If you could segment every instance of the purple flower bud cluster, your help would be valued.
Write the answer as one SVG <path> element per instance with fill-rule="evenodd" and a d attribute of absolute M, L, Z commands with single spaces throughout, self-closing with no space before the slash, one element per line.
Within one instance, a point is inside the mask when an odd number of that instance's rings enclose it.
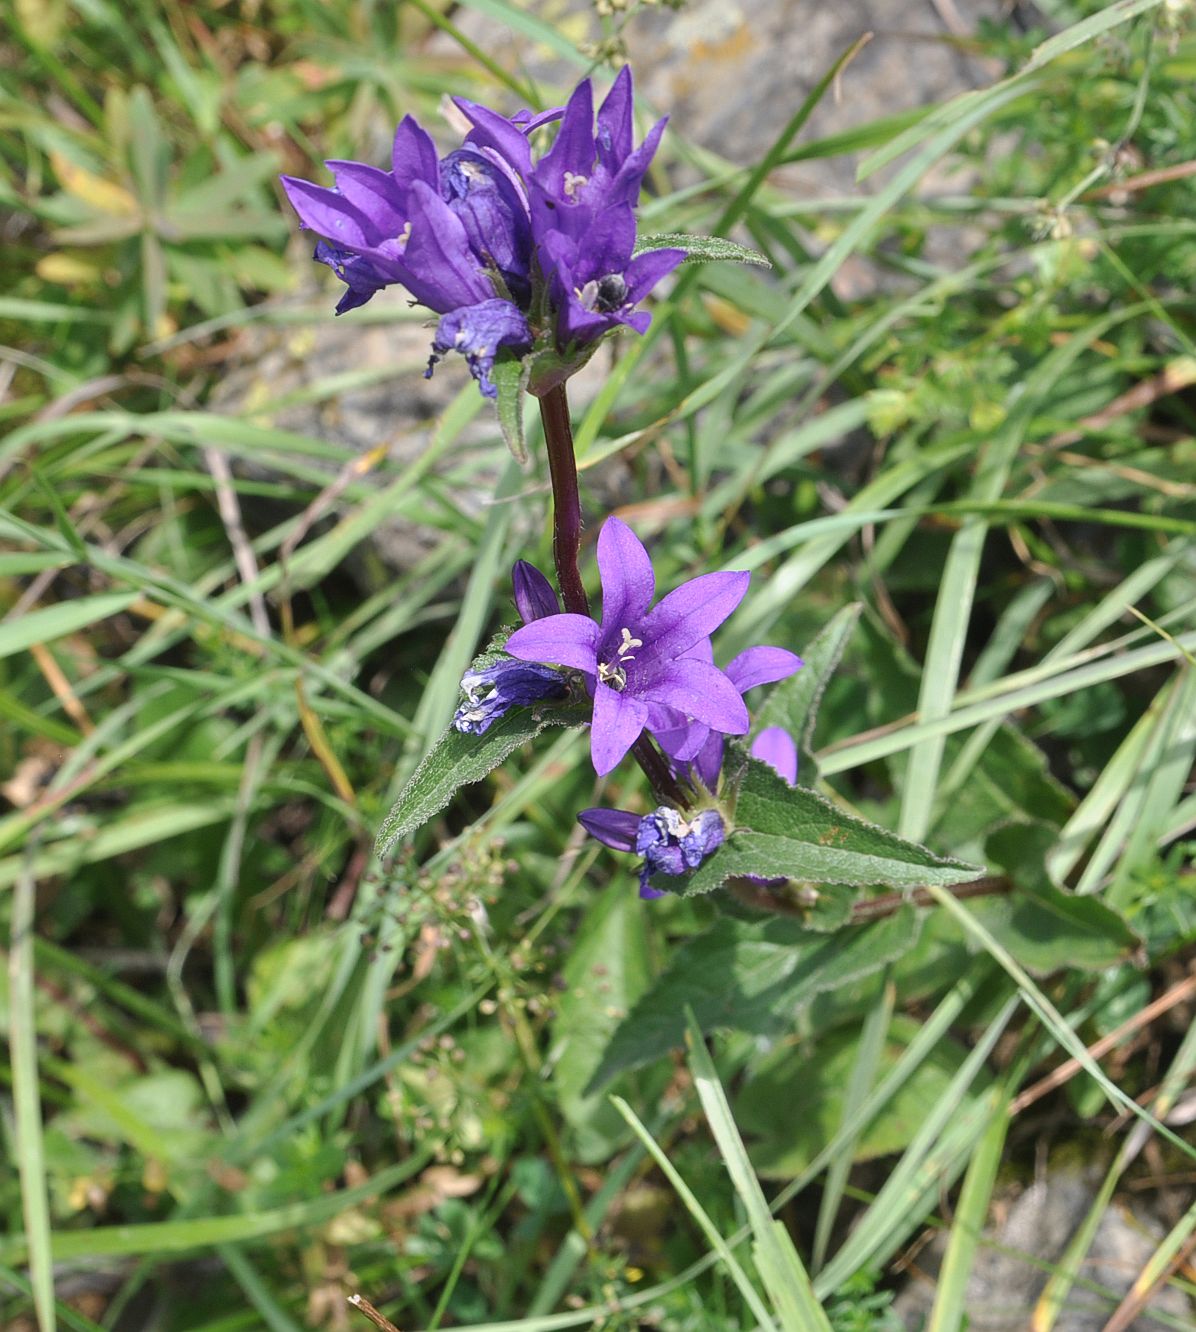
<path fill-rule="evenodd" d="M 462 146 L 440 158 L 429 134 L 409 115 L 396 128 L 390 170 L 351 161 L 328 161 L 335 183 L 329 188 L 284 175 L 282 182 L 303 226 L 321 236 L 313 257 L 332 268 L 346 285 L 337 314 L 364 304 L 385 286 L 400 285 L 419 303 L 440 315 L 428 371 L 447 351 L 461 352 L 485 396 L 497 395 L 490 373 L 500 353 L 522 357 L 538 344 L 581 362 L 587 347 L 620 324 L 645 332 L 651 315 L 635 307 L 686 255 L 681 249 L 656 249 L 635 257 L 637 200 L 643 179 L 667 122 L 660 120 L 637 148 L 633 143 L 631 73 L 624 67 L 595 116 L 591 81 L 583 79 L 564 106 L 536 115 L 524 110 L 510 118 L 460 97 L 453 100 L 471 126 Z M 535 160 L 530 139 L 538 129 L 560 121 L 550 150 Z"/>
<path fill-rule="evenodd" d="M 677 878 L 693 870 L 725 840 L 725 827 L 721 814 L 713 808 L 704 809 L 687 816 L 668 806 L 663 806 L 642 817 L 626 811 L 597 808 L 582 811 L 577 817 L 592 837 L 617 850 L 632 851 L 644 858 L 640 873 L 640 896 L 645 899 L 659 898 L 665 894 L 650 885 L 653 873 Z"/>

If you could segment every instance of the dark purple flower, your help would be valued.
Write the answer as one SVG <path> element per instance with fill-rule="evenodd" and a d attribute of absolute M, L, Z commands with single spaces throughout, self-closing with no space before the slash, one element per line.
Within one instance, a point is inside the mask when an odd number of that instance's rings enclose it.
<path fill-rule="evenodd" d="M 477 150 L 466 148 L 449 154 L 439 163 L 441 192 L 452 212 L 461 220 L 472 252 L 501 275 L 513 297 L 525 302 L 530 293 L 531 231 L 526 202 L 512 179 L 501 167 Z"/>
<path fill-rule="evenodd" d="M 596 548 L 602 584 L 602 622 L 572 612 L 548 616 L 514 631 L 506 645 L 506 652 L 525 661 L 552 663 L 583 672 L 594 699 L 591 739 L 592 759 L 599 776 L 610 772 L 630 749 L 658 707 L 666 707 L 724 734 L 745 734 L 750 720 L 739 691 L 728 677 L 710 662 L 688 654 L 732 613 L 747 590 L 750 576 L 746 571 L 703 574 L 675 589 L 649 609 L 655 590 L 654 573 L 645 548 L 626 525 L 612 516 L 603 524 Z"/>
<path fill-rule="evenodd" d="M 557 595 L 547 577 L 535 566 L 524 560 L 518 560 L 513 568 L 512 577 L 516 607 L 524 624 L 529 624 L 546 616 L 559 614 L 561 609 Z"/>
<path fill-rule="evenodd" d="M 659 281 L 685 260 L 685 252 L 679 249 L 656 249 L 632 258 L 635 241 L 635 218 L 629 205 L 619 205 L 600 212 L 577 238 L 555 229 L 538 237 L 538 251 L 542 270 L 548 279 L 552 305 L 556 312 L 556 336 L 561 345 L 592 342 L 617 325 L 626 325 L 643 334 L 652 320 L 649 312 L 634 310 Z"/>
<path fill-rule="evenodd" d="M 506 345 L 516 352 L 529 350 L 532 340 L 526 318 L 514 304 L 503 299 L 493 298 L 471 306 L 457 308 L 444 315 L 439 322 L 433 341 L 433 347 L 425 377 L 431 377 L 434 366 L 443 354 L 454 350 L 463 355 L 484 396 L 495 399 L 497 391 L 489 376 L 499 349 Z"/>
<path fill-rule="evenodd" d="M 650 877 L 656 873 L 672 876 L 681 876 L 693 870 L 725 840 L 725 829 L 721 815 L 715 809 L 705 809 L 687 817 L 671 807 L 662 806 L 642 818 L 626 811 L 597 808 L 582 811 L 577 817 L 587 831 L 598 840 L 617 850 L 633 851 L 645 858 L 640 873 L 640 896 L 647 899 L 660 897 L 664 894 L 650 885 Z"/>
<path fill-rule="evenodd" d="M 565 106 L 536 114 L 524 109 L 509 119 L 477 103 L 456 99 L 471 126 L 464 145 L 440 159 L 430 136 L 408 115 L 396 129 L 389 171 L 353 161 L 328 161 L 335 183 L 330 188 L 285 176 L 281 180 L 302 224 L 322 237 L 314 258 L 332 268 L 347 285 L 336 313 L 362 306 L 386 285 L 403 285 L 417 302 L 444 316 L 502 300 L 535 320 L 534 328 L 505 314 L 507 336 L 498 343 L 468 315 L 438 332 L 436 350 L 463 349 L 485 394 L 493 396 L 488 374 L 492 342 L 508 355 L 525 355 L 539 336 L 563 351 L 572 344 L 579 352 L 557 376 L 567 377 L 584 359 L 585 347 L 621 323 L 643 332 L 651 316 L 634 308 L 685 256 L 681 250 L 655 250 L 633 258 L 636 236 L 634 211 L 643 178 L 666 124 L 660 120 L 639 147 L 633 146 L 631 73 L 623 69 L 595 117 L 590 80 L 581 82 Z M 534 162 L 528 136 L 556 119 L 561 122 L 549 151 Z"/>
<path fill-rule="evenodd" d="M 464 698 L 454 715 L 452 724 L 457 731 L 480 736 L 513 706 L 525 706 L 544 699 L 566 697 L 567 686 L 560 673 L 549 668 L 513 660 L 499 660 L 491 666 L 464 674 L 460 685 Z"/>

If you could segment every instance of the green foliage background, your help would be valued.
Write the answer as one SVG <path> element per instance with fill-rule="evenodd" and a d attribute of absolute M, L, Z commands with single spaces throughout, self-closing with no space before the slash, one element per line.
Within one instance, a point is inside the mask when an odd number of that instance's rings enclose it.
<path fill-rule="evenodd" d="M 967 1276 L 994 1187 L 1031 1167 L 1038 1138 L 1092 1148 L 1112 1189 L 1145 1168 L 1099 1136 L 1120 1111 L 1152 1123 L 1163 1162 L 1189 1172 L 1194 1149 L 1164 1123 L 1196 1064 L 1182 1004 L 1149 1025 L 1134 1054 L 1097 1066 L 1084 1049 L 1182 982 L 1196 933 L 1190 837 L 1196 824 L 1194 178 L 1196 44 L 1186 3 L 1042 4 L 1031 32 L 991 25 L 977 42 L 1005 73 L 979 94 L 818 142 L 795 120 L 761 163 L 726 163 L 692 145 L 674 117 L 643 213 L 643 231 L 733 234 L 770 256 L 772 271 L 716 264 L 687 267 L 644 339 L 621 341 L 576 428 L 590 531 L 614 490 L 653 549 L 662 588 L 711 567 L 752 568 L 753 591 L 719 643 L 725 657 L 756 640 L 839 657 L 804 739 L 802 783 L 844 809 L 1002 878 L 999 893 L 963 899 L 937 886 L 902 906 L 865 889 L 825 893 L 803 919 L 762 920 L 703 896 L 640 903 L 629 863 L 583 839 L 574 812 L 595 802 L 641 809 L 647 793 L 630 770 L 596 788 L 581 733 L 548 729 L 378 863 L 372 839 L 400 788 L 445 730 L 462 670 L 510 613 L 508 571 L 517 556 L 549 564 L 542 459 L 531 421 L 529 469 L 512 462 L 472 385 L 462 386 L 412 461 L 277 427 L 292 398 L 267 386 L 237 409 L 213 396 L 260 326 L 318 348 L 333 306 L 274 184 L 279 170 L 313 176 L 320 158 L 358 156 L 408 110 L 434 125 L 445 91 L 507 106 L 555 100 L 574 75 L 633 36 L 639 6 L 597 6 L 588 53 L 510 0 L 370 4 L 16 0 L 0 53 L 6 284 L 0 299 L 0 778 L 0 935 L 7 958 L 0 1132 L 12 1170 L 0 1175 L 0 1323 L 214 1332 L 346 1325 L 345 1292 L 367 1294 L 401 1327 L 616 1328 L 808 1327 L 891 1328 L 895 1259 L 926 1226 L 950 1234 L 931 1326 L 963 1327 Z M 480 10 L 563 62 L 562 86 L 534 86 L 463 36 L 457 10 Z M 784 163 L 854 152 L 869 191 L 813 202 L 785 188 Z M 421 523 L 432 543 L 413 569 L 390 575 L 369 552 L 371 535 L 396 518 Z M 1052 1094 L 1049 1126 L 1015 1098 L 1069 1056 L 1087 1069 Z M 1053 1325 L 1084 1255 L 1083 1237 L 1051 1270 L 1038 1325 Z M 1159 1274 L 1192 1293 L 1170 1262 L 1196 1231 L 1187 1203 L 1155 1256 Z M 865 258 L 878 278 L 863 297 L 835 294 L 843 263 Z M 397 326 L 419 320 L 401 301 L 378 301 L 351 319 Z M 369 379 L 323 374 L 304 392 L 317 404 Z M 712 1042 L 679 1055 L 687 1003 Z M 740 1135 L 784 1228 L 769 1229 Z"/>

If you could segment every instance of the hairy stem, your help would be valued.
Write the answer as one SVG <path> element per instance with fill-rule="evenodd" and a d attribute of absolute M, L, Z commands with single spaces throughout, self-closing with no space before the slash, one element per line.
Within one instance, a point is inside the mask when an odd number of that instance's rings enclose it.
<path fill-rule="evenodd" d="M 567 611 L 589 616 L 590 609 L 579 567 L 581 535 L 581 509 L 567 390 L 562 382 L 538 398 L 545 435 L 553 497 L 553 552 L 558 584 Z M 682 808 L 688 804 L 666 761 L 646 732 L 634 744 L 631 752 L 645 774 L 656 796 Z"/>

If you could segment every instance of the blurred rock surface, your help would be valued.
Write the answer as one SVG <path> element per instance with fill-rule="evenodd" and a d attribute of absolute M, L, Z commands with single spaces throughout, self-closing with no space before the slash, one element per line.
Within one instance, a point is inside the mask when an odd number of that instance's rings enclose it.
<path fill-rule="evenodd" d="M 1049 1267 L 1057 1264 L 1094 1203 L 1100 1178 L 1055 1168 L 1010 1202 L 997 1204 L 1003 1219 L 985 1231 L 977 1250 L 965 1301 L 970 1332 L 1024 1332 L 1031 1324 L 1031 1313 L 1049 1277 Z M 1157 1248 L 1167 1229 L 1144 1200 L 1131 1208 L 1119 1197 L 1106 1209 L 1084 1263 L 1055 1325 L 1055 1332 L 1101 1332 L 1115 1308 Z M 893 1305 L 909 1332 L 918 1332 L 933 1304 L 935 1279 L 946 1247 L 946 1236 L 940 1236 L 915 1258 L 917 1273 Z M 1164 1286 L 1130 1327 L 1129 1332 L 1153 1332 L 1164 1327 L 1149 1311 L 1171 1316 L 1190 1326 L 1196 1309 L 1180 1290 Z M 1097 1294 L 1090 1282 L 1108 1294 Z"/>
<path fill-rule="evenodd" d="M 967 35 L 982 17 L 1000 17 L 1010 6 L 1003 0 L 840 0 L 828 5 L 809 0 L 691 0 L 681 8 L 651 7 L 637 12 L 625 33 L 640 92 L 647 107 L 671 114 L 672 124 L 692 142 L 737 163 L 755 163 L 832 62 L 864 32 L 874 33 L 804 131 L 804 139 L 829 135 L 915 105 L 942 100 L 991 80 L 997 72 L 965 53 Z M 412 460 L 427 446 L 437 417 L 467 377 L 465 367 L 448 357 L 429 382 L 422 378 L 431 332 L 421 324 L 364 324 L 350 317 L 301 330 L 252 325 L 245 331 L 240 359 L 222 383 L 215 406 L 233 414 L 257 409 L 256 420 L 365 451 L 388 443 L 393 463 Z M 577 78 L 578 69 L 546 50 L 536 50 L 501 24 L 462 5 L 453 19 L 496 60 L 514 69 L 527 68 L 548 87 L 565 89 Z M 856 159 L 852 155 L 793 164 L 782 169 L 777 180 L 806 197 L 843 196 L 872 186 L 854 184 Z M 387 524 L 371 539 L 376 554 L 392 569 L 408 569 L 434 545 L 436 534 L 402 519 Z M 602 27 L 586 0 L 529 0 L 525 7 L 577 41 L 600 39 Z M 497 435 L 487 407 L 453 450 L 453 462 Z M 330 397 L 312 393 L 321 379 L 376 369 L 381 379 L 341 389 Z M 495 449 L 493 462 L 472 478 L 464 502 L 480 508 L 503 460 Z M 835 282 L 840 296 L 856 295 L 874 280 L 863 264 L 847 264 Z M 441 58 L 460 58 L 460 50 L 446 34 L 435 34 L 428 49 Z M 393 289 L 376 296 L 373 307 L 404 304 L 403 293 Z M 384 144 L 360 152 L 382 158 L 389 143 L 389 126 Z M 574 400 L 582 401 L 594 385 L 577 384 Z M 325 277 L 313 264 L 313 284 Z"/>

